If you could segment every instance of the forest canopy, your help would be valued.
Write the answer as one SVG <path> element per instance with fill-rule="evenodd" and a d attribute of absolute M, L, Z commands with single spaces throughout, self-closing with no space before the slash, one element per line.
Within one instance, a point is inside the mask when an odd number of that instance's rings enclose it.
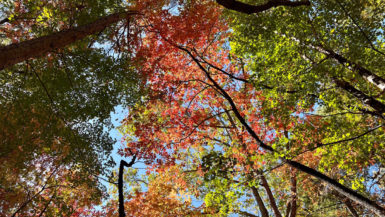
<path fill-rule="evenodd" d="M 156 0 L 2 0 L 0 6 L 0 171 L 0 216 L 271 216 L 279 217 L 314 216 L 385 216 L 385 0 Z M 113 124 L 117 107 L 127 110 L 118 127 Z M 123 139 L 117 141 L 111 130 L 119 130 Z"/>

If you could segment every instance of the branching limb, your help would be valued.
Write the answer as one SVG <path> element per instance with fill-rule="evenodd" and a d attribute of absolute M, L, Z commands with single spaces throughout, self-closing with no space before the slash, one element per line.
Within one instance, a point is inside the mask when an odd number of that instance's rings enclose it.
<path fill-rule="evenodd" d="M 275 7 L 282 6 L 291 7 L 306 6 L 310 6 L 310 1 L 307 0 L 299 1 L 279 0 L 271 0 L 264 4 L 258 5 L 252 5 L 244 3 L 239 1 L 233 0 L 216 0 L 217 3 L 228 9 L 237 11 L 243 13 L 249 14 L 258 13 L 268 10 Z"/>

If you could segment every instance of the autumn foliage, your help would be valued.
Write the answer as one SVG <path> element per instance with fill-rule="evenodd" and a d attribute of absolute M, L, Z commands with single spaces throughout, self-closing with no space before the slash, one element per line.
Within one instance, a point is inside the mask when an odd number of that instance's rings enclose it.
<path fill-rule="evenodd" d="M 20 1 L 7 1 L 8 9 L 3 12 L 9 16 L 0 29 L 7 41 L 3 45 L 25 41 L 67 29 L 71 30 L 116 12 L 128 14 L 103 27 L 98 35 L 87 35 L 70 45 L 48 50 L 43 59 L 28 59 L 4 70 L 4 78 L 0 77 L 13 90 L 4 93 L 17 97 L 16 86 L 6 79 L 20 79 L 34 72 L 46 101 L 30 103 L 20 111 L 12 100 L 3 99 L 1 118 L 1 147 L 1 172 L 7 175 L 0 179 L 0 212 L 4 215 L 25 216 L 165 216 L 227 216 L 235 214 L 245 216 L 337 216 L 383 214 L 384 194 L 383 172 L 384 136 L 382 107 L 385 101 L 381 90 L 383 65 L 369 62 L 371 58 L 379 61 L 384 43 L 382 38 L 369 38 L 383 27 L 381 9 L 376 9 L 377 2 L 371 1 L 358 8 L 359 3 L 341 3 L 318 1 L 269 1 L 155 0 L 129 1 L 119 4 L 112 1 L 100 1 L 94 6 L 91 1 Z M 107 117 L 123 95 L 130 95 L 129 103 L 124 104 L 129 111 L 118 128 L 123 137 L 117 151 L 121 158 L 133 160 L 110 175 L 102 171 L 111 165 L 106 161 L 113 143 L 105 137 L 105 128 L 112 127 Z M 67 99 L 72 97 L 82 99 L 73 104 L 53 99 L 54 85 L 45 85 L 50 75 L 62 78 L 65 72 L 90 73 L 73 82 L 68 74 L 64 77 L 71 87 L 63 96 Z M 359 55 L 352 50 L 357 46 L 353 42 L 366 44 Z M 359 15 L 367 26 L 361 27 L 354 17 Z M 88 86 L 92 89 L 88 92 L 78 88 Z M 24 93 L 35 91 L 25 86 Z M 367 18 L 366 13 L 373 13 L 374 18 Z M 109 73 L 116 73 L 117 77 L 108 77 Z M 124 206 L 117 200 L 123 196 Z M 352 45 L 340 46 L 337 41 Z M 348 23 L 358 28 L 353 31 Z M 88 63 L 78 62 L 78 57 Z M 92 103 L 99 100 L 103 105 Z M 118 184 L 124 182 L 124 189 Z"/>

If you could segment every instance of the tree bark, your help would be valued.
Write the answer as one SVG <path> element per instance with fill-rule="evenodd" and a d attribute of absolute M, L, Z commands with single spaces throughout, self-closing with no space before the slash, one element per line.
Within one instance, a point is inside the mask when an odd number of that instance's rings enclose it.
<path fill-rule="evenodd" d="M 268 197 L 269 198 L 270 206 L 271 206 L 276 217 L 282 217 L 282 216 L 276 204 L 275 199 L 269 186 L 267 181 L 265 177 L 262 173 L 263 172 L 259 172 L 259 176 L 261 180 L 262 184 L 262 185 L 265 189 Z"/>
<path fill-rule="evenodd" d="M 261 213 L 262 217 L 269 217 L 268 211 L 267 210 L 260 195 L 259 194 L 257 188 L 253 186 L 254 187 L 251 187 L 252 192 L 257 202 L 259 209 Z"/>
<path fill-rule="evenodd" d="M 123 184 L 123 177 L 124 167 L 131 167 L 135 162 L 136 158 L 135 154 L 129 163 L 125 162 L 127 161 L 122 160 L 120 161 L 119 172 L 118 184 L 119 202 L 119 217 L 125 217 L 124 205 L 124 201 Z"/>
<path fill-rule="evenodd" d="M 275 7 L 282 6 L 292 7 L 305 6 L 310 6 L 310 2 L 308 0 L 298 1 L 293 2 L 288 0 L 270 0 L 266 3 L 261 5 L 252 5 L 244 3 L 239 1 L 233 0 L 216 0 L 217 3 L 228 9 L 237 11 L 243 13 L 249 14 L 258 13 L 268 10 Z"/>
<path fill-rule="evenodd" d="M 313 45 L 311 44 L 307 45 L 302 42 L 298 39 L 293 37 L 288 37 L 290 38 L 295 41 L 309 48 L 313 49 L 330 57 L 337 61 L 340 64 L 346 67 L 352 71 L 358 73 L 362 78 L 375 86 L 382 91 L 385 91 L 385 79 L 377 75 L 371 71 L 362 66 L 357 63 L 351 61 L 339 54 L 330 49 L 324 48 L 323 46 L 319 45 Z M 286 35 L 282 34 L 280 34 L 284 37 L 287 37 Z"/>
<path fill-rule="evenodd" d="M 57 32 L 50 35 L 45 36 L 13 44 L 6 46 L 0 47 L 0 70 L 26 60 L 30 58 L 37 58 L 57 49 L 63 48 L 66 46 L 84 38 L 95 33 L 99 32 L 103 30 L 108 26 L 136 13 L 135 11 L 129 11 L 112 14 L 98 19 L 97 20 L 85 25 Z"/>
<path fill-rule="evenodd" d="M 334 77 L 335 83 L 336 83 L 338 87 L 345 90 L 363 102 L 364 104 L 369 106 L 373 108 L 377 113 L 382 115 L 385 111 L 385 105 L 379 101 L 374 98 L 370 96 L 368 96 L 364 93 L 357 89 L 347 82 L 346 81 L 335 78 Z"/>
<path fill-rule="evenodd" d="M 339 54 L 338 54 L 333 51 L 328 49 L 324 49 L 324 54 L 326 54 L 338 61 L 341 64 L 345 66 L 351 70 L 351 71 L 356 72 L 364 79 L 370 83 L 374 85 L 382 91 L 385 91 L 385 79 L 379 76 L 362 66 L 358 64 L 348 60 L 344 57 Z"/>

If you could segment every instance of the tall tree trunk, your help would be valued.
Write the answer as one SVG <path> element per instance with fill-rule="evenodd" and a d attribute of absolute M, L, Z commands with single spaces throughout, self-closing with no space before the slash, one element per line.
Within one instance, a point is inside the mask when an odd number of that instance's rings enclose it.
<path fill-rule="evenodd" d="M 382 91 L 385 91 L 385 79 L 379 76 L 362 66 L 358 64 L 348 60 L 344 57 L 342 55 L 338 54 L 333 51 L 328 49 L 324 49 L 324 53 L 328 55 L 336 60 L 341 64 L 345 66 L 351 70 L 351 71 L 356 72 L 364 79 L 370 83 L 374 85 Z"/>
<path fill-rule="evenodd" d="M 270 188 L 266 179 L 262 172 L 259 172 L 259 176 L 261 180 L 262 184 L 262 185 L 265 189 L 268 197 L 269 198 L 270 206 L 271 206 L 276 217 L 282 217 L 282 216 L 276 204 L 275 199 Z"/>
<path fill-rule="evenodd" d="M 137 13 L 133 11 L 129 11 L 127 12 L 122 12 L 113 14 L 100 18 L 95 21 L 85 25 L 65 30 L 45 36 L 13 44 L 6 46 L 0 47 L 0 70 L 26 60 L 30 58 L 36 58 L 44 55 L 59 48 L 63 48 L 68 45 L 84 38 L 88 36 L 101 31 L 108 26 L 132 15 Z"/>
<path fill-rule="evenodd" d="M 259 194 L 258 190 L 255 186 L 251 187 L 252 192 L 257 202 L 259 209 L 261 213 L 262 217 L 269 217 L 268 211 L 267 210 L 260 195 Z"/>
<path fill-rule="evenodd" d="M 317 51 L 326 55 L 332 58 L 342 65 L 346 67 L 352 71 L 358 73 L 362 78 L 375 86 L 382 91 L 385 91 L 385 79 L 377 75 L 376 74 L 355 62 L 351 61 L 339 54 L 330 49 L 324 48 L 323 46 L 319 45 L 306 44 L 302 42 L 298 39 L 294 37 L 289 37 L 283 34 L 280 35 L 286 38 L 289 38 L 298 43 L 311 49 L 317 50 Z"/>
<path fill-rule="evenodd" d="M 291 196 L 292 198 L 290 204 L 291 208 L 290 209 L 290 215 L 287 216 L 290 217 L 295 217 L 297 213 L 297 187 L 296 170 L 292 168 L 291 169 L 291 176 L 290 180 L 291 184 Z"/>
<path fill-rule="evenodd" d="M 346 81 L 335 78 L 334 80 L 338 87 L 339 87 L 345 90 L 360 100 L 365 104 L 373 108 L 377 113 L 382 115 L 385 111 L 385 105 L 379 101 L 374 98 L 370 96 L 368 96 L 364 93 L 357 89 L 347 82 Z"/>
<path fill-rule="evenodd" d="M 135 154 L 129 163 L 125 162 L 127 161 L 121 160 L 120 163 L 119 170 L 118 185 L 119 203 L 119 217 L 125 217 L 124 205 L 124 201 L 123 184 L 123 177 L 124 167 L 131 167 L 135 162 L 136 158 Z"/>
<path fill-rule="evenodd" d="M 258 13 L 268 10 L 272 8 L 280 6 L 295 7 L 306 5 L 306 6 L 310 6 L 310 2 L 308 0 L 298 1 L 294 1 L 294 2 L 287 0 L 270 0 L 265 3 L 266 4 L 256 5 L 252 5 L 244 3 L 239 1 L 233 0 L 216 0 L 217 3 L 228 9 L 237 11 L 243 13 L 249 14 Z"/>
<path fill-rule="evenodd" d="M 382 90 L 385 88 L 385 80 L 384 80 L 376 75 L 371 73 L 370 71 L 363 68 L 357 65 L 352 65 L 352 63 L 348 61 L 343 57 L 337 54 L 330 50 L 327 50 L 319 46 L 308 45 L 309 48 L 315 49 L 320 52 L 333 58 L 341 64 L 345 66 L 348 64 L 350 69 L 355 68 L 354 72 L 355 71 L 359 71 L 358 72 L 362 71 L 362 73 L 358 73 L 365 79 L 372 83 L 375 81 L 376 86 Z M 347 82 L 343 80 L 336 78 L 332 78 L 335 84 L 342 89 L 348 92 L 360 100 L 366 105 L 372 107 L 375 111 L 376 115 L 380 115 L 382 118 L 382 115 L 385 111 L 385 105 L 373 97 L 367 95 L 354 87 Z M 300 43 L 299 39 L 293 38 L 296 42 Z"/>
<path fill-rule="evenodd" d="M 295 161 L 288 159 L 284 157 L 281 157 L 280 160 L 285 163 L 294 168 L 322 181 L 335 190 L 346 197 L 356 202 L 362 206 L 367 208 L 378 215 L 385 217 L 385 208 L 379 205 L 375 202 L 371 200 L 351 189 L 342 185 L 337 181 L 314 169 Z M 183 47 L 174 45 L 187 53 L 202 71 L 213 85 L 228 102 L 230 105 L 235 115 L 238 120 L 247 131 L 255 140 L 259 145 L 263 149 L 271 153 L 277 152 L 270 146 L 264 143 L 250 126 L 245 119 L 240 113 L 238 109 L 231 96 L 212 78 L 210 74 L 197 58 L 187 49 Z"/>

